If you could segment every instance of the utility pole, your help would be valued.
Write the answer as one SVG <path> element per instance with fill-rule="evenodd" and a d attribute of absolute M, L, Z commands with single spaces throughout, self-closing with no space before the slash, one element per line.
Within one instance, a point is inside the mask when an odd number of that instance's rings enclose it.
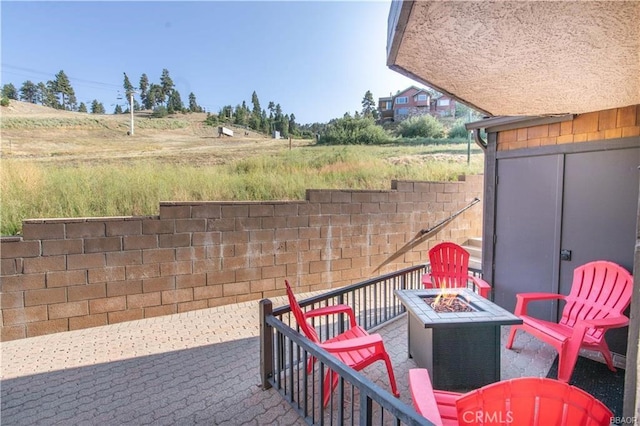
<path fill-rule="evenodd" d="M 130 136 L 134 136 L 134 104 L 134 100 L 133 95 L 134 97 L 134 91 L 131 91 L 129 95 L 130 95 Z"/>

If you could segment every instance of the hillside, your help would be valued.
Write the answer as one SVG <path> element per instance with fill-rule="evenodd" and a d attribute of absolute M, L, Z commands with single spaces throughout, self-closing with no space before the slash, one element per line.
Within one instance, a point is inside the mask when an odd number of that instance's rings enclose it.
<path fill-rule="evenodd" d="M 159 119 L 151 117 L 149 112 L 135 112 L 134 117 L 134 136 L 126 135 L 130 128 L 130 114 L 114 115 L 98 115 L 58 110 L 38 105 L 12 100 L 8 107 L 0 107 L 1 121 L 1 155 L 3 159 L 31 160 L 40 162 L 54 160 L 58 163 L 76 163 L 154 159 L 174 163 L 187 163 L 197 165 L 220 164 L 249 155 L 275 152 L 289 146 L 288 140 L 274 140 L 256 132 L 233 128 L 235 137 L 219 138 L 217 128 L 204 125 L 206 113 L 177 114 Z M 293 141 L 294 146 L 307 145 L 309 141 Z"/>

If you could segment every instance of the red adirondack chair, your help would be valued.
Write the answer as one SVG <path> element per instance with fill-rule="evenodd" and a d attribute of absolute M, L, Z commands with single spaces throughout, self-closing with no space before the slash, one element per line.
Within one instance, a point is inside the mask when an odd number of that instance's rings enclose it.
<path fill-rule="evenodd" d="M 426 288 L 467 288 L 469 281 L 473 284 L 474 290 L 478 292 L 482 297 L 488 298 L 491 287 L 487 282 L 480 278 L 471 276 L 468 273 L 469 254 L 463 247 L 451 242 L 443 242 L 433 247 L 429 252 L 429 256 L 431 268 L 431 272 L 423 275 L 422 282 Z"/>
<path fill-rule="evenodd" d="M 610 371 L 616 371 L 613 365 L 611 353 L 604 337 L 606 331 L 611 328 L 627 326 L 629 319 L 623 313 L 629 304 L 632 295 L 633 279 L 630 273 L 615 263 L 607 261 L 594 261 L 578 267 L 574 271 L 572 286 L 569 296 L 550 293 L 531 293 L 517 294 L 517 302 L 514 314 L 523 319 L 523 325 L 512 326 L 506 347 L 512 348 L 517 329 L 521 329 L 552 345 L 559 352 L 558 371 L 558 380 L 569 382 L 581 347 L 602 352 Z M 527 306 L 530 301 L 562 299 L 566 302 L 562 312 L 562 317 L 558 323 L 550 322 L 532 317 L 527 314 Z"/>
<path fill-rule="evenodd" d="M 370 334 L 356 323 L 355 314 L 349 305 L 336 305 L 319 308 L 303 312 L 297 301 L 287 280 L 285 280 L 287 294 L 290 306 L 299 327 L 307 338 L 337 358 L 342 362 L 357 371 L 361 370 L 374 362 L 381 360 L 385 362 L 392 391 L 395 396 L 399 398 L 399 395 L 391 362 L 383 343 L 382 338 L 379 334 Z M 328 340 L 321 342 L 315 329 L 307 320 L 314 317 L 330 315 L 344 313 L 349 316 L 350 328 L 346 331 Z M 328 369 L 325 377 L 323 402 L 325 407 L 328 404 L 331 394 L 337 385 L 339 376 Z M 315 358 L 311 358 L 307 367 L 308 374 L 312 371 Z"/>
<path fill-rule="evenodd" d="M 450 426 L 455 425 L 490 425 L 571 426 L 575 425 L 588 426 L 609 426 L 613 413 L 603 403 L 581 389 L 553 379 L 528 377 L 496 382 L 464 394 L 452 392 L 433 390 L 427 369 L 411 369 L 409 373 L 409 385 L 415 410 L 436 425 Z"/>

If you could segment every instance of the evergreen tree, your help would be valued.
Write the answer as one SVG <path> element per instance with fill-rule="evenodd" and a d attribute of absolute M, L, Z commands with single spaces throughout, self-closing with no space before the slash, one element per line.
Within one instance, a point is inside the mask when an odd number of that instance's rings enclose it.
<path fill-rule="evenodd" d="M 140 98 L 143 105 L 145 109 L 151 109 L 152 107 L 153 106 L 149 105 L 147 101 L 149 88 L 149 81 L 147 76 L 144 72 L 141 76 L 139 83 Z"/>
<path fill-rule="evenodd" d="M 122 108 L 120 104 L 115 105 L 114 114 L 122 114 L 123 112 Z"/>
<path fill-rule="evenodd" d="M 270 101 L 268 105 L 269 115 L 269 119 L 273 119 L 274 118 L 275 108 L 275 103 L 272 101 Z"/>
<path fill-rule="evenodd" d="M 180 94 L 177 90 L 172 90 L 169 96 L 167 103 L 168 112 L 170 113 L 179 112 L 183 111 L 184 107 Z"/>
<path fill-rule="evenodd" d="M 1 96 L 8 98 L 6 99 L 18 100 L 18 92 L 16 88 L 12 83 L 7 83 L 9 84 L 5 84 L 2 88 L 2 92 Z"/>
<path fill-rule="evenodd" d="M 195 95 L 192 91 L 189 95 L 189 111 L 192 112 L 201 112 L 202 108 L 198 106 Z"/>
<path fill-rule="evenodd" d="M 167 69 L 163 69 L 162 74 L 160 80 L 160 84 L 162 96 L 162 100 L 163 104 L 167 99 L 167 107 L 168 105 L 168 98 L 173 90 L 174 84 L 171 78 Z"/>
<path fill-rule="evenodd" d="M 61 109 L 67 109 L 68 105 L 68 97 L 75 94 L 73 89 L 68 78 L 62 69 L 55 76 L 54 85 L 55 93 L 60 95 L 61 101 L 59 105 Z"/>
<path fill-rule="evenodd" d="M 129 101 L 131 93 L 134 92 L 134 88 L 129 79 L 126 73 L 122 73 L 124 74 L 124 80 L 123 85 L 127 101 Z"/>
<path fill-rule="evenodd" d="M 234 119 L 234 123 L 240 126 L 245 126 L 247 125 L 248 117 L 248 110 L 244 101 L 243 101 L 242 105 L 237 105 L 235 109 Z"/>
<path fill-rule="evenodd" d="M 227 122 L 232 120 L 233 118 L 233 108 L 231 105 L 227 105 L 220 109 L 218 116 L 218 120 L 222 122 Z"/>
<path fill-rule="evenodd" d="M 249 121 L 249 125 L 252 129 L 256 130 L 260 130 L 262 123 L 261 124 L 262 118 L 262 111 L 258 97 L 255 91 L 252 94 L 252 102 L 251 100 L 253 106 L 251 116 Z"/>
<path fill-rule="evenodd" d="M 288 133 L 291 135 L 297 134 L 297 125 L 295 122 L 296 117 L 295 116 L 292 112 L 289 117 L 288 129 Z"/>
<path fill-rule="evenodd" d="M 94 99 L 92 102 L 91 107 L 91 113 L 94 114 L 104 114 L 105 112 L 105 110 L 103 104 Z"/>
<path fill-rule="evenodd" d="M 58 108 L 58 100 L 56 95 L 55 86 L 55 82 L 50 80 L 46 84 L 40 83 L 38 87 L 42 98 L 42 104 L 49 107 L 54 108 Z"/>
<path fill-rule="evenodd" d="M 72 111 L 76 111 L 77 109 L 77 100 L 75 94 L 70 94 L 68 100 L 66 109 Z"/>
<path fill-rule="evenodd" d="M 26 102 L 37 103 L 37 87 L 34 83 L 28 80 L 23 83 L 20 89 L 20 99 Z"/>
<path fill-rule="evenodd" d="M 84 102 L 82 102 L 79 104 L 78 111 L 80 113 L 87 113 L 88 111 L 86 106 Z"/>
<path fill-rule="evenodd" d="M 377 120 L 378 114 L 374 98 L 370 90 L 367 90 L 362 101 L 362 107 L 361 115 L 366 118 L 373 118 Z"/>
<path fill-rule="evenodd" d="M 145 109 L 153 109 L 157 105 L 164 103 L 164 100 L 161 86 L 156 84 L 152 83 L 149 87 L 146 100 Z"/>

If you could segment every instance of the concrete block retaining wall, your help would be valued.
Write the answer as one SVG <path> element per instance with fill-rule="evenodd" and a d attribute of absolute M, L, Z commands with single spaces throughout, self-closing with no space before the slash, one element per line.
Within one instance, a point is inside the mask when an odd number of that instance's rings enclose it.
<path fill-rule="evenodd" d="M 158 216 L 48 219 L 25 220 L 21 237 L 0 238 L 1 341 L 10 340 L 170 314 L 284 294 L 284 278 L 296 285 L 299 292 L 314 291 L 347 285 L 405 267 L 427 262 L 427 250 L 439 241 L 447 240 L 461 243 L 469 237 L 481 236 L 482 204 L 472 207 L 428 240 L 388 263 L 388 259 L 416 236 L 421 229 L 428 228 L 464 207 L 482 194 L 482 176 L 469 176 L 457 182 L 428 182 L 394 181 L 389 191 L 308 190 L 306 201 L 230 202 L 161 202 Z"/>

